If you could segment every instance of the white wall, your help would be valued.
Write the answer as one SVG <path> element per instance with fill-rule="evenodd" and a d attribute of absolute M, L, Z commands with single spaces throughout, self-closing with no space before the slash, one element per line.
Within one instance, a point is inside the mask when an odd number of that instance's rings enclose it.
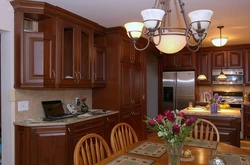
<path fill-rule="evenodd" d="M 147 54 L 147 116 L 151 118 L 156 117 L 158 114 L 158 61 L 156 57 L 152 54 Z"/>
<path fill-rule="evenodd" d="M 10 102 L 9 97 L 9 91 L 13 91 L 14 67 L 14 39 L 13 34 L 14 16 L 13 9 L 9 2 L 5 0 L 0 0 L 0 18 L 1 48 L 1 90 L 2 120 L 2 144 L 3 148 L 2 157 L 2 165 L 14 165 L 14 129 L 13 122 L 15 119 L 14 109 L 15 109 L 15 102 Z"/>

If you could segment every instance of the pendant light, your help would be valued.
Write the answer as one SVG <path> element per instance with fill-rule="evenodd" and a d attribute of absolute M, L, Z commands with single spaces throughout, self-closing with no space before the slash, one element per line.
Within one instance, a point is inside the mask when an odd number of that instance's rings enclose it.
<path fill-rule="evenodd" d="M 220 47 L 225 45 L 227 43 L 228 37 L 222 37 L 221 34 L 221 29 L 225 27 L 223 26 L 218 26 L 216 27 L 220 29 L 220 37 L 214 38 L 212 38 L 212 42 L 214 46 Z"/>
<path fill-rule="evenodd" d="M 207 80 L 207 79 L 205 75 L 201 73 L 198 77 L 197 79 L 200 80 Z"/>
<path fill-rule="evenodd" d="M 216 78 L 220 81 L 222 81 L 227 79 L 226 75 L 223 73 L 222 68 L 221 71 L 218 77 Z"/>

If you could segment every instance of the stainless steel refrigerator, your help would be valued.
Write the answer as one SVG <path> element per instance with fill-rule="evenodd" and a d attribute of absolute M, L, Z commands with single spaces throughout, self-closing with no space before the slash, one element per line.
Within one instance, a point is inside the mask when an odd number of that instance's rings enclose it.
<path fill-rule="evenodd" d="M 189 102 L 192 102 L 194 105 L 195 97 L 195 76 L 194 71 L 179 71 L 175 72 L 163 72 L 163 111 L 168 110 L 166 109 L 174 110 L 176 109 L 180 110 L 184 109 L 189 106 Z"/>

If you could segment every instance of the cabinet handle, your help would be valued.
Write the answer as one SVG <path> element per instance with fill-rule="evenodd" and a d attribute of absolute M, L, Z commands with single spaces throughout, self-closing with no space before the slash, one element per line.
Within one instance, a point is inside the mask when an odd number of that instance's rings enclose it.
<path fill-rule="evenodd" d="M 78 75 L 76 71 L 75 74 L 75 82 L 78 83 Z"/>
<path fill-rule="evenodd" d="M 133 104 L 133 100 L 129 100 L 131 101 L 131 104 Z"/>
<path fill-rule="evenodd" d="M 86 124 L 85 127 L 89 127 L 93 125 L 91 124 Z"/>
<path fill-rule="evenodd" d="M 71 135 L 71 131 L 69 127 L 67 127 L 69 134 L 68 139 L 70 139 Z"/>
<path fill-rule="evenodd" d="M 94 76 L 94 80 L 96 80 L 96 73 L 94 73 L 93 76 Z"/>
<path fill-rule="evenodd" d="M 106 119 L 109 123 L 110 121 L 108 117 L 107 116 Z"/>
<path fill-rule="evenodd" d="M 56 76 L 54 69 L 53 71 L 52 69 L 52 73 L 54 77 L 53 78 L 57 77 Z"/>

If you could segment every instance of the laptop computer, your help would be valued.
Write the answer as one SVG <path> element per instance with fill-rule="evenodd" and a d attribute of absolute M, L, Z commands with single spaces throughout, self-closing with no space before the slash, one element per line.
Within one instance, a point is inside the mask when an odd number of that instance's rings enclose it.
<path fill-rule="evenodd" d="M 50 121 L 62 119 L 78 116 L 76 115 L 80 115 L 78 114 L 66 114 L 64 111 L 64 110 L 61 100 L 53 100 L 51 101 L 42 101 L 42 105 L 44 110 L 45 116 L 44 120 L 46 121 Z"/>

